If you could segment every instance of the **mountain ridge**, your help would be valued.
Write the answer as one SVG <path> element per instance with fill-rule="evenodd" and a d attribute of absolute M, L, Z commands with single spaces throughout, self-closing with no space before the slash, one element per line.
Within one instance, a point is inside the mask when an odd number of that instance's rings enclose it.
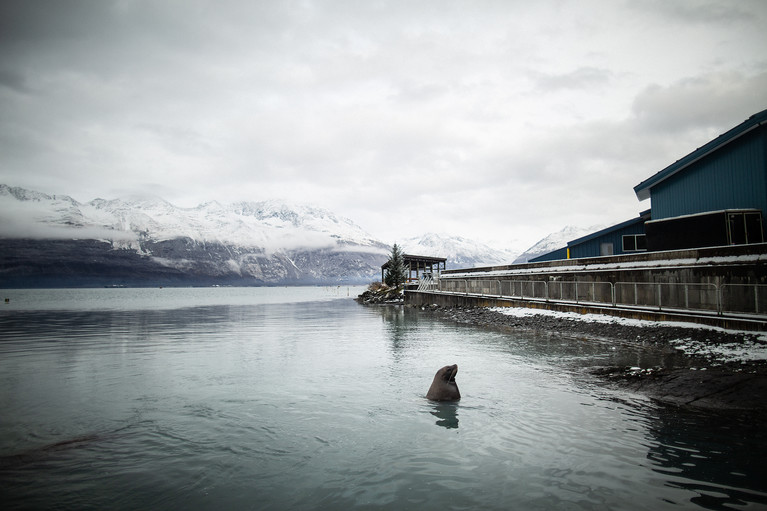
<path fill-rule="evenodd" d="M 586 235 L 600 230 L 604 227 L 601 225 L 595 225 L 590 227 L 584 228 L 569 225 L 558 231 L 549 234 L 534 244 L 515 259 L 512 264 L 524 263 L 534 258 L 539 256 L 567 246 L 567 243 Z"/>
<path fill-rule="evenodd" d="M 132 199 L 96 199 L 83 204 L 67 196 L 53 195 L 0 184 L 0 206 L 4 219 L 0 228 L 0 241 L 4 248 L 0 257 L 0 286 L 23 285 L 25 281 L 35 281 L 36 285 L 77 286 L 78 280 L 93 285 L 191 284 L 266 285 L 366 282 L 380 273 L 380 265 L 386 260 L 389 249 L 351 221 L 324 209 L 306 205 L 290 206 L 284 201 L 239 202 L 225 205 L 212 201 L 190 208 L 179 208 L 159 197 L 140 196 Z"/>
<path fill-rule="evenodd" d="M 388 258 L 391 247 L 379 241 L 350 220 L 323 208 L 276 199 L 224 203 L 209 201 L 187 208 L 177 207 L 161 197 L 145 194 L 112 199 L 98 198 L 82 203 L 67 195 L 51 195 L 28 189 L 0 184 L 0 210 L 4 219 L 0 224 L 0 287 L 34 286 L 127 285 L 286 285 L 329 283 L 367 283 L 380 277 L 380 267 Z M 447 268 L 505 265 L 555 249 L 593 229 L 566 228 L 545 237 L 521 255 L 457 236 L 431 233 L 405 239 L 400 245 L 406 253 L 447 258 Z"/>
<path fill-rule="evenodd" d="M 409 238 L 402 241 L 402 247 L 404 252 L 416 255 L 425 255 L 437 257 L 445 257 L 447 261 L 447 266 L 453 268 L 460 268 L 509 264 L 517 255 L 512 251 L 495 249 L 485 244 L 457 236 L 451 236 L 430 232 L 418 237 Z"/>

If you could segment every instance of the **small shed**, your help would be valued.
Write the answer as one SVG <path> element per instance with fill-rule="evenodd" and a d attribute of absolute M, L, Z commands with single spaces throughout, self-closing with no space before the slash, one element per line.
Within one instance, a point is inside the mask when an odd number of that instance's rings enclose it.
<path fill-rule="evenodd" d="M 433 274 L 445 269 L 446 262 L 446 258 L 414 255 L 408 254 L 403 254 L 403 260 L 405 267 L 408 271 L 407 281 L 418 280 L 422 274 Z M 385 272 L 389 267 L 389 260 L 381 266 L 381 280 L 383 281 L 385 277 Z"/>

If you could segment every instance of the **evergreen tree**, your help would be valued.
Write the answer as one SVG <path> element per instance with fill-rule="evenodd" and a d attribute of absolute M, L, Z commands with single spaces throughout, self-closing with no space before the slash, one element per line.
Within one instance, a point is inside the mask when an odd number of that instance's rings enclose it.
<path fill-rule="evenodd" d="M 402 252 L 399 246 L 395 243 L 392 248 L 392 251 L 388 261 L 388 267 L 385 279 L 386 284 L 391 287 L 396 287 L 404 283 L 406 278 L 406 269 Z"/>

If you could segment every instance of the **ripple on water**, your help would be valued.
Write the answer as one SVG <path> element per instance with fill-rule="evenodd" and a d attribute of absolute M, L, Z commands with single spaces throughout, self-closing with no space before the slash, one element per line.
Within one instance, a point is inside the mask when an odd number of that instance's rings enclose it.
<path fill-rule="evenodd" d="M 513 331 L 492 331 L 434 320 L 405 309 L 370 309 L 340 302 L 242 303 L 249 294 L 237 290 L 235 303 L 226 305 L 226 291 L 216 291 L 215 303 L 188 304 L 189 296 L 178 299 L 185 307 L 171 307 L 165 302 L 184 290 L 136 294 L 125 309 L 99 310 L 92 299 L 83 310 L 31 310 L 0 316 L 0 441 L 5 455 L 72 438 L 126 428 L 114 437 L 36 455 L 30 464 L 0 471 L 8 501 L 43 508 L 184 508 L 339 509 L 361 507 L 399 509 L 684 509 L 694 506 L 718 509 L 765 505 L 765 422 L 719 414 L 688 413 L 594 385 L 578 368 L 605 362 L 604 345 L 558 334 L 530 335 Z M 432 403 L 423 398 L 436 370 L 448 363 L 459 363 L 458 382 L 464 399 L 456 403 Z M 608 360 L 637 359 L 637 346 L 617 347 Z M 206 294 L 193 291 L 195 301 Z"/>

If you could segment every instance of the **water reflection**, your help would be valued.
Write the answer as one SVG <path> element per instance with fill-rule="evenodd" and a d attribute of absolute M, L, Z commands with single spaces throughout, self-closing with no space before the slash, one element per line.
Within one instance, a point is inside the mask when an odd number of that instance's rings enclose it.
<path fill-rule="evenodd" d="M 458 405 L 455 403 L 433 403 L 431 414 L 439 419 L 434 423 L 437 425 L 449 429 L 456 429 L 459 427 L 458 410 Z"/>
<path fill-rule="evenodd" d="M 396 353 L 406 347 L 406 343 L 409 320 L 406 324 L 405 313 L 405 308 L 401 306 L 382 306 L 374 309 L 381 317 L 383 326 L 390 340 L 392 352 Z"/>
<path fill-rule="evenodd" d="M 425 334 L 428 329 L 428 334 L 433 334 L 437 325 L 434 321 L 419 314 L 414 308 L 397 305 L 388 305 L 386 306 L 375 306 L 366 308 L 370 313 L 380 316 L 382 329 L 388 339 L 391 353 L 395 361 L 401 361 L 407 358 L 409 349 L 415 347 L 417 341 L 421 340 L 421 334 Z"/>
<path fill-rule="evenodd" d="M 767 480 L 767 468 L 762 461 L 767 455 L 767 434 L 763 427 L 765 419 L 751 412 L 706 412 L 673 408 L 661 409 L 656 422 L 651 424 L 650 432 L 658 440 L 650 447 L 647 457 L 652 463 L 652 470 L 667 477 L 666 485 L 671 488 L 684 489 L 694 494 L 690 502 L 706 509 L 719 510 L 735 509 L 753 503 L 767 505 L 767 496 L 765 484 Z M 700 428 L 701 423 L 708 424 L 705 429 Z"/>
<path fill-rule="evenodd" d="M 93 339 L 98 336 L 138 338 L 142 339 L 164 332 L 171 332 L 177 336 L 184 333 L 204 331 L 214 331 L 222 324 L 233 321 L 232 306 L 213 306 L 209 307 L 189 308 L 172 310 L 82 311 L 22 311 L 0 317 L 1 330 L 0 341 L 14 342 L 52 338 L 59 339 L 65 335 L 69 338 Z M 35 329 L 29 329 L 30 325 L 34 325 Z"/>
<path fill-rule="evenodd" d="M 136 304 L 124 310 L 20 311 L 0 316 L 0 485 L 7 508 L 135 508 L 236 509 L 258 506 L 265 509 L 339 509 L 357 507 L 389 509 L 663 509 L 765 507 L 765 420 L 719 412 L 708 415 L 655 405 L 620 392 L 593 387 L 581 368 L 601 364 L 654 364 L 640 345 L 623 345 L 554 333 L 479 328 L 447 321 L 404 307 L 361 307 L 350 301 L 291 304 L 231 304 L 211 303 L 192 308 L 170 307 L 165 302 L 188 291 L 166 289 L 142 308 Z M 438 368 L 454 362 L 462 366 L 459 384 L 465 393 L 459 404 L 430 402 L 424 396 Z M 16 465 L 3 471 L 4 454 Z M 125 434 L 108 436 L 126 424 Z"/>

